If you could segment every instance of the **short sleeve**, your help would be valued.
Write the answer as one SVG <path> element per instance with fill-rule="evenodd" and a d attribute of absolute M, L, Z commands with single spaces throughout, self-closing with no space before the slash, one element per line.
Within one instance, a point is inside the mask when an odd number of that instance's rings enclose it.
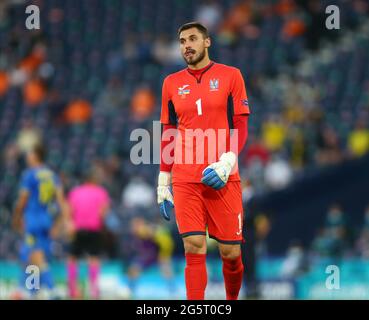
<path fill-rule="evenodd" d="M 239 69 L 236 69 L 236 70 L 233 75 L 232 83 L 231 88 L 231 94 L 233 102 L 233 114 L 236 115 L 246 114 L 250 114 L 250 112 L 246 90 L 246 89 L 243 77 Z"/>
<path fill-rule="evenodd" d="M 161 113 L 160 122 L 163 124 L 172 124 L 176 125 L 177 121 L 177 118 L 175 112 L 174 105 L 171 99 L 170 91 L 168 83 L 168 77 L 166 77 L 163 83 L 162 90 L 162 94 Z"/>
<path fill-rule="evenodd" d="M 32 188 L 33 180 L 33 176 L 31 171 L 27 170 L 22 175 L 20 185 L 20 189 L 23 190 L 30 192 L 31 192 Z"/>

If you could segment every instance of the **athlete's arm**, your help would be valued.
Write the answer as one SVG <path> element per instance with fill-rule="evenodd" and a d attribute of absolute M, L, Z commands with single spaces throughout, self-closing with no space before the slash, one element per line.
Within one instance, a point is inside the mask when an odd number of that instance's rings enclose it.
<path fill-rule="evenodd" d="M 231 150 L 234 152 L 238 155 L 241 153 L 246 143 L 248 136 L 248 119 L 249 115 L 247 114 L 242 114 L 240 115 L 234 115 L 233 118 L 233 124 L 236 131 L 234 132 L 238 134 L 238 141 L 237 150 Z"/>
<path fill-rule="evenodd" d="M 70 214 L 69 207 L 65 199 L 63 188 L 60 185 L 56 187 L 55 194 L 55 198 L 58 205 L 60 209 L 60 215 L 57 217 L 55 222 L 51 231 L 51 236 L 54 238 L 58 237 L 61 234 L 63 227 L 67 226 L 69 222 L 70 218 Z"/>
<path fill-rule="evenodd" d="M 231 95 L 233 102 L 233 122 L 234 128 L 239 130 L 238 135 L 238 141 L 237 150 L 231 150 L 222 154 L 219 159 L 219 161 L 212 164 L 205 168 L 201 181 L 205 184 L 217 190 L 221 189 L 225 186 L 232 171 L 236 168 L 238 155 L 241 151 L 247 139 L 247 119 L 250 112 L 249 108 L 247 95 L 244 81 L 241 73 L 237 68 L 233 74 L 233 78 L 231 84 Z"/>
<path fill-rule="evenodd" d="M 161 214 L 165 220 L 170 220 L 170 212 L 174 205 L 173 197 L 170 189 L 171 181 L 171 172 L 173 164 L 173 160 L 170 159 L 170 155 L 171 151 L 167 150 L 166 146 L 172 142 L 175 137 L 174 135 L 168 139 L 167 138 L 168 134 L 170 137 L 170 129 L 176 129 L 176 117 L 173 103 L 172 103 L 169 89 L 168 78 L 166 78 L 163 83 L 162 92 L 162 96 L 161 115 L 160 120 L 163 125 L 163 130 L 161 138 L 160 163 L 160 170 L 158 178 L 157 197 L 157 202 L 159 205 Z"/>
<path fill-rule="evenodd" d="M 29 191 L 25 189 L 21 189 L 17 200 L 15 206 L 13 214 L 12 224 L 15 231 L 20 232 L 22 232 L 23 228 L 23 213 L 27 203 L 29 196 Z"/>
<path fill-rule="evenodd" d="M 175 138 L 173 135 L 169 135 L 171 129 L 172 130 L 176 130 L 176 125 L 172 124 L 164 124 L 163 126 L 163 130 L 161 140 L 160 155 L 161 153 L 160 170 L 160 171 L 165 172 L 171 172 L 173 166 L 174 160 L 174 148 L 171 150 L 166 150 L 167 146 L 173 142 Z M 167 134 L 169 137 L 169 139 L 167 139 Z"/>
<path fill-rule="evenodd" d="M 56 199 L 56 201 L 61 211 L 61 216 L 65 217 L 69 217 L 69 208 L 66 201 L 64 194 L 63 188 L 60 186 L 59 185 L 56 189 L 56 195 L 55 193 Z"/>
<path fill-rule="evenodd" d="M 102 220 L 104 220 L 108 213 L 110 209 L 110 204 L 108 203 L 104 205 L 103 206 L 101 209 L 100 215 Z"/>

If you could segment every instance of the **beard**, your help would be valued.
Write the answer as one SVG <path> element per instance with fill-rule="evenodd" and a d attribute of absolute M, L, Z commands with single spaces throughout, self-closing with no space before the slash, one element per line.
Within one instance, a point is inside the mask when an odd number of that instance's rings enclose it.
<path fill-rule="evenodd" d="M 205 57 L 206 56 L 206 52 L 205 48 L 199 53 L 197 55 L 195 50 L 191 50 L 193 56 L 187 57 L 184 54 L 183 57 L 187 65 L 195 65 L 202 61 Z"/>

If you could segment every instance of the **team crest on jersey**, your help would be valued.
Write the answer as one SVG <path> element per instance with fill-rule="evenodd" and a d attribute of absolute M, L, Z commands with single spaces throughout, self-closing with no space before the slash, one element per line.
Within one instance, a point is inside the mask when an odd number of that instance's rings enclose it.
<path fill-rule="evenodd" d="M 178 95 L 182 96 L 181 97 L 181 98 L 185 98 L 186 96 L 186 95 L 190 94 L 190 90 L 189 87 L 188 89 L 189 85 L 183 85 L 183 86 L 178 88 Z"/>
<path fill-rule="evenodd" d="M 219 87 L 219 79 L 210 79 L 210 91 L 218 91 Z"/>

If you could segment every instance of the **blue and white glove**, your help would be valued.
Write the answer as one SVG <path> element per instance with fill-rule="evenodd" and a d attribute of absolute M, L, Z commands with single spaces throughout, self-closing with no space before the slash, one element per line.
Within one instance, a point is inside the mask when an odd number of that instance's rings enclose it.
<path fill-rule="evenodd" d="M 237 156 L 232 152 L 228 152 L 222 154 L 218 162 L 212 164 L 205 168 L 203 172 L 203 176 L 201 182 L 217 190 L 223 188 L 226 184 L 228 180 L 230 174 L 237 160 Z"/>
<path fill-rule="evenodd" d="M 171 178 L 171 173 L 161 171 L 159 174 L 158 178 L 157 197 L 157 201 L 160 207 L 160 212 L 164 219 L 168 221 L 170 220 L 171 213 L 173 208 L 174 208 L 174 203 L 172 194 L 170 190 Z"/>

